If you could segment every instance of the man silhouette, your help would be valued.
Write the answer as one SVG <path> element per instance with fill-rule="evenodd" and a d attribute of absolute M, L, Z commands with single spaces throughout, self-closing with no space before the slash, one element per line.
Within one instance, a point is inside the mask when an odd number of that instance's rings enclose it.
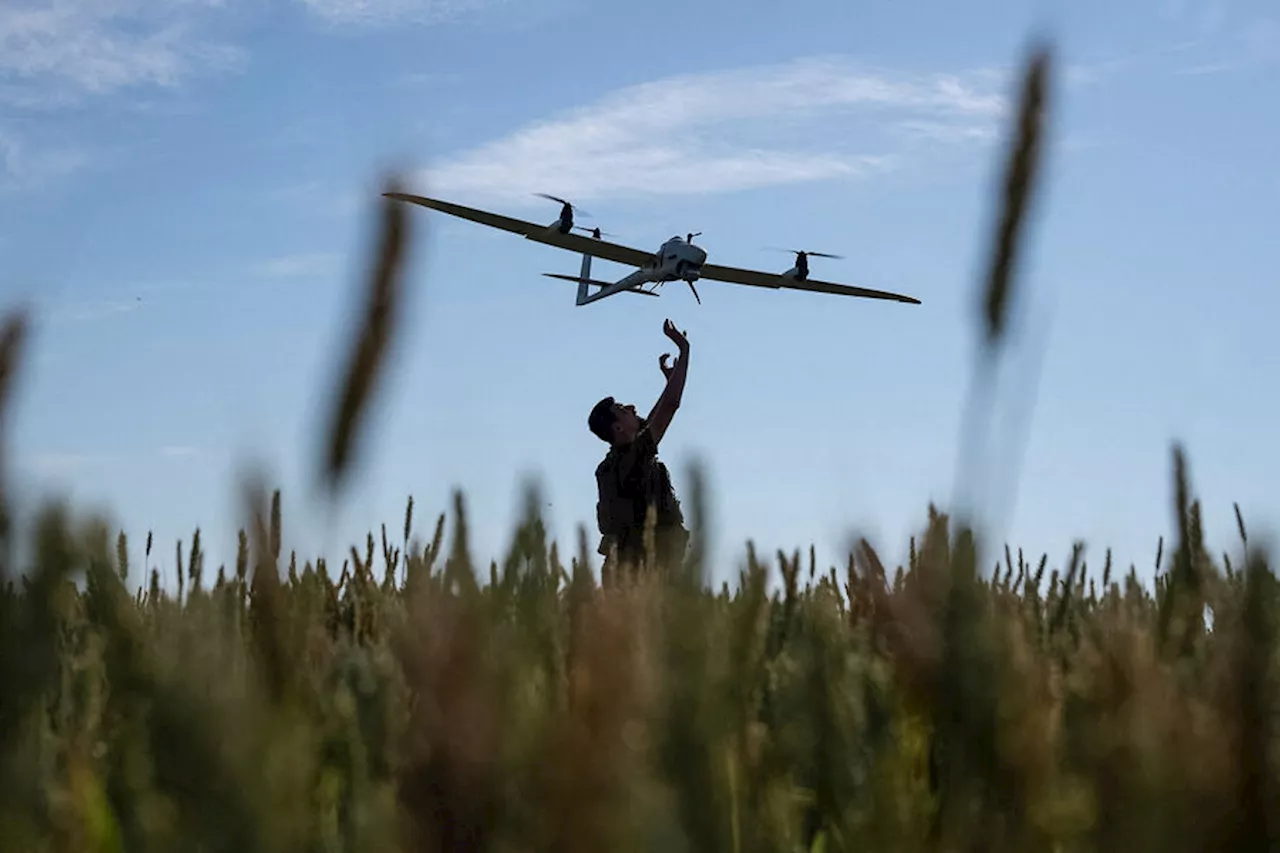
<path fill-rule="evenodd" d="M 602 538 L 598 552 L 606 556 L 606 571 L 611 561 L 634 572 L 642 566 L 646 560 L 645 529 L 650 511 L 654 516 L 655 568 L 674 569 L 683 559 L 689 536 L 666 466 L 657 457 L 659 445 L 681 403 L 687 373 L 689 346 L 687 338 L 667 319 L 663 332 L 675 343 L 679 354 L 674 365 L 667 367 L 668 353 L 658 359 L 667 383 L 646 419 L 638 416 L 633 405 L 620 403 L 608 396 L 594 406 L 587 421 L 591 432 L 611 447 L 595 472 L 598 490 L 597 519 Z"/>

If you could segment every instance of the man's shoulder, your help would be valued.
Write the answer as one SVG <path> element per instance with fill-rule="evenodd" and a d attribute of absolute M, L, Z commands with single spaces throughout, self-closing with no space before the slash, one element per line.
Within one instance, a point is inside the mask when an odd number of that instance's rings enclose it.
<path fill-rule="evenodd" d="M 615 450 L 611 448 L 601 460 L 596 467 L 595 472 L 596 477 L 599 478 L 609 473 L 616 467 L 617 461 L 617 456 Z"/>
<path fill-rule="evenodd" d="M 645 426 L 637 435 L 634 441 L 624 446 L 611 446 L 596 468 L 596 475 L 600 476 L 614 470 L 620 465 L 629 465 L 639 459 L 657 455 L 657 444 L 648 426 Z"/>

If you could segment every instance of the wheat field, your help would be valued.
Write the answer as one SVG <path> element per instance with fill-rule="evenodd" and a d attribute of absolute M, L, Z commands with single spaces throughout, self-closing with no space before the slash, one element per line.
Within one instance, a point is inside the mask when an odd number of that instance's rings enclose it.
<path fill-rule="evenodd" d="M 130 565 L 128 536 L 57 502 L 42 508 L 30 529 L 12 529 L 10 506 L 0 501 L 0 851 L 197 851 L 690 851 L 1241 851 L 1274 849 L 1278 775 L 1273 765 L 1277 593 L 1266 550 L 1252 543 L 1241 519 L 1237 556 L 1208 554 L 1184 452 L 1170 453 L 1176 536 L 1154 554 L 1155 587 L 1143 586 L 1133 567 L 1087 566 L 1079 549 L 1064 567 L 1007 550 L 995 561 L 969 526 L 930 506 L 904 566 L 886 566 L 865 541 L 839 567 L 820 567 L 804 554 L 748 555 L 734 587 L 710 588 L 698 530 L 708 497 L 695 479 L 691 496 L 694 544 L 685 564 L 600 575 L 584 530 L 569 554 L 548 540 L 533 500 L 503 564 L 473 565 L 463 496 L 421 530 L 411 500 L 402 519 L 353 547 L 341 567 L 281 550 L 280 494 L 257 482 L 244 483 L 245 522 L 235 566 L 207 566 L 198 534 L 179 558 L 179 589 L 166 592 L 148 565 Z M 1046 49 L 1028 61 L 982 298 L 982 348 L 975 367 L 975 400 L 999 360 L 1017 282 L 1018 248 L 1035 194 L 1052 65 Z M 340 497 L 400 306 L 404 212 L 389 203 L 365 288 L 368 309 L 353 331 L 348 368 L 336 383 L 322 469 L 331 498 Z M 0 443 L 5 401 L 21 368 L 27 315 L 15 310 L 0 331 Z"/>

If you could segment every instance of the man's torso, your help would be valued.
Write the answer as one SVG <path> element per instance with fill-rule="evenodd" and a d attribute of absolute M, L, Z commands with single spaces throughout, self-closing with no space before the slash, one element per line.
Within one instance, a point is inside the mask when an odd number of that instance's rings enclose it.
<path fill-rule="evenodd" d="M 598 521 L 601 534 L 619 545 L 620 550 L 633 551 L 640 547 L 649 508 L 654 508 L 657 529 L 682 528 L 684 520 L 678 500 L 675 495 L 668 469 L 657 457 L 657 448 L 646 428 L 631 445 L 621 448 L 612 448 L 597 468 L 596 473 L 599 494 Z"/>

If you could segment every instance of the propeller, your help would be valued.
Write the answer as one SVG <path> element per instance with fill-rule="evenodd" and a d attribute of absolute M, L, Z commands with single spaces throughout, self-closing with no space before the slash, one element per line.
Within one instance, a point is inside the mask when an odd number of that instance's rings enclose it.
<path fill-rule="evenodd" d="M 790 253 L 795 255 L 795 277 L 802 281 L 807 280 L 809 275 L 809 267 L 808 260 L 810 256 L 826 258 L 832 258 L 839 259 L 841 256 L 828 253 L 789 249 L 784 249 L 769 247 L 776 251 L 780 251 Z"/>
<path fill-rule="evenodd" d="M 700 232 L 688 232 L 686 241 L 689 245 L 693 243 L 693 238 L 701 235 L 703 233 L 699 231 Z"/>
<path fill-rule="evenodd" d="M 595 239 L 599 239 L 603 236 L 607 236 L 612 237 L 617 235 L 611 232 L 604 232 L 597 228 L 588 228 L 588 227 L 576 225 L 572 228 L 592 235 Z"/>
<path fill-rule="evenodd" d="M 553 201 L 567 207 L 576 214 L 586 217 L 591 217 L 590 213 L 578 208 L 570 202 L 557 196 L 539 192 L 533 194 L 539 197 Z"/>
<path fill-rule="evenodd" d="M 782 248 L 768 247 L 772 251 L 780 251 L 796 255 L 798 257 L 802 256 L 817 257 L 836 259 L 843 259 L 844 256 L 827 253 L 803 250 L 786 249 Z"/>

